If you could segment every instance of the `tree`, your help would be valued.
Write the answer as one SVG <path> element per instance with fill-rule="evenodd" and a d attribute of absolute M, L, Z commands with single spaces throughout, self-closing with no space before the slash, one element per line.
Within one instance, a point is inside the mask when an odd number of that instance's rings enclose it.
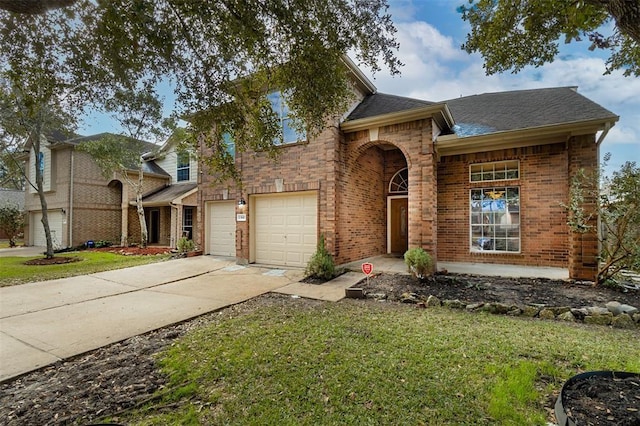
<path fill-rule="evenodd" d="M 6 204 L 0 207 L 0 229 L 8 236 L 10 247 L 15 247 L 16 243 L 15 241 L 24 226 L 24 215 L 17 206 L 10 204 Z"/>
<path fill-rule="evenodd" d="M 112 112 L 124 130 L 125 135 L 109 135 L 98 140 L 85 142 L 79 146 L 77 150 L 89 153 L 100 168 L 105 178 L 112 178 L 116 172 L 123 178 L 136 195 L 136 207 L 141 230 L 140 241 L 141 247 L 146 247 L 148 240 L 148 232 L 142 199 L 144 187 L 144 174 L 145 154 L 155 154 L 158 146 L 142 141 L 141 138 L 152 137 L 157 140 L 163 140 L 166 136 L 166 132 L 174 128 L 172 121 L 162 121 L 162 105 L 154 95 L 152 88 L 143 86 L 139 90 L 125 91 L 119 91 L 115 93 L 113 98 L 107 101 L 105 105 L 107 110 Z M 121 245 L 126 245 L 126 235 L 121 235 Z M 135 180 L 131 174 L 132 170 L 136 170 Z"/>
<path fill-rule="evenodd" d="M 275 153 L 273 142 L 281 130 L 265 95 L 274 90 L 283 90 L 296 125 L 311 135 L 325 127 L 327 117 L 343 112 L 353 95 L 350 75 L 343 56 L 348 51 L 375 72 L 380 70 L 379 57 L 394 74 L 398 72 L 399 62 L 394 56 L 397 44 L 386 0 L 333 0 L 319 1 L 297 0 L 224 0 L 214 1 L 178 0 L 96 1 L 29 0 L 16 2 L 0 1 L 0 80 L 4 101 L 0 127 L 12 126 L 12 133 L 31 141 L 37 153 L 42 135 L 53 129 L 75 130 L 77 118 L 89 107 L 101 108 L 118 90 L 133 91 L 169 83 L 175 90 L 175 116 L 189 116 L 190 141 L 216 146 L 223 131 L 231 131 L 238 152 L 251 149 Z M 45 196 L 41 195 L 45 231 L 49 236 Z M 228 167 L 227 173 L 233 174 L 234 163 L 220 161 L 221 168 Z M 5 119 L 5 106 L 11 119 Z M 47 255 L 51 253 L 48 236 Z M 214 157 L 222 151 L 212 150 Z"/>
<path fill-rule="evenodd" d="M 618 69 L 623 69 L 625 75 L 640 76 L 640 0 L 519 0 L 515 1 L 495 0 L 469 0 L 469 6 L 460 6 L 458 10 L 462 13 L 463 19 L 471 23 L 471 30 L 463 47 L 468 53 L 478 52 L 483 56 L 487 75 L 510 70 L 515 73 L 528 65 L 539 66 L 552 61 L 557 56 L 559 49 L 558 40 L 563 39 L 567 43 L 580 40 L 586 36 L 591 42 L 590 50 L 599 49 L 609 49 L 611 54 L 606 63 L 606 74 Z M 608 35 L 600 34 L 599 29 L 612 21 L 614 22 L 613 32 Z"/>
<path fill-rule="evenodd" d="M 9 155 L 26 148 L 30 150 L 32 159 L 38 159 L 44 145 L 50 142 L 48 136 L 57 131 L 72 133 L 78 113 L 83 103 L 95 97 L 95 86 L 85 84 L 86 77 L 81 73 L 82 65 L 91 54 L 77 51 L 76 47 L 84 37 L 78 15 L 68 11 L 34 16 L 30 15 L 15 20 L 11 14 L 0 14 L 2 25 L 0 32 L 0 133 L 2 140 L 2 155 Z M 34 177 L 23 170 L 28 185 L 36 189 L 41 203 L 42 220 L 47 242 L 46 257 L 53 257 L 53 245 L 49 226 L 42 167 L 34 167 Z"/>
<path fill-rule="evenodd" d="M 620 271 L 624 269 L 640 270 L 640 169 L 635 162 L 627 162 L 609 178 L 601 172 L 591 173 L 582 169 L 572 180 L 568 205 L 564 206 L 568 209 L 568 225 L 573 232 L 582 233 L 592 232 L 599 223 L 595 218 L 599 218 L 600 230 L 599 236 L 601 248 L 599 262 L 598 283 L 613 282 Z M 608 156 L 604 157 L 607 162 Z"/>

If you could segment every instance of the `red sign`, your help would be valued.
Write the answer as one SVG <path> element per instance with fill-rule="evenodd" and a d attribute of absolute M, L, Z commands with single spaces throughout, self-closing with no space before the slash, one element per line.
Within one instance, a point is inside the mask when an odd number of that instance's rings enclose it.
<path fill-rule="evenodd" d="M 365 275 L 369 276 L 372 273 L 373 269 L 373 264 L 368 262 L 362 264 L 362 271 Z"/>

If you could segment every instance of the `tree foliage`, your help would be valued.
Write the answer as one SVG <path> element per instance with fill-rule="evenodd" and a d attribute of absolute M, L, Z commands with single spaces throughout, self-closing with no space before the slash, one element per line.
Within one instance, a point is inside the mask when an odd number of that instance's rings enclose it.
<path fill-rule="evenodd" d="M 640 270 L 640 169 L 635 162 L 627 162 L 609 178 L 601 172 L 589 172 L 582 169 L 571 182 L 569 202 L 566 206 L 568 213 L 568 225 L 573 232 L 581 233 L 594 232 L 600 223 L 600 248 L 598 283 L 612 282 L 621 270 L 626 269 Z"/>
<path fill-rule="evenodd" d="M 116 112 L 113 101 L 121 93 L 145 93 L 159 102 L 157 87 L 169 84 L 175 89 L 174 116 L 189 117 L 189 141 L 217 147 L 224 131 L 232 135 L 238 152 L 250 149 L 273 152 L 274 135 L 279 135 L 278 121 L 264 96 L 271 91 L 285 89 L 286 100 L 299 128 L 305 127 L 309 135 L 325 126 L 327 117 L 343 111 L 351 94 L 350 78 L 342 56 L 348 52 L 375 71 L 379 71 L 378 58 L 395 74 L 401 64 L 394 56 L 397 44 L 386 0 L 244 0 L 201 1 L 197 0 L 38 0 L 0 1 L 0 130 L 23 141 L 31 140 L 34 153 L 39 152 L 41 136 L 55 130 L 75 131 L 79 117 L 91 108 Z M 131 95 L 118 100 L 143 115 L 148 106 Z M 49 235 L 44 194 L 41 190 L 41 176 L 37 173 L 35 186 L 39 188 L 45 233 Z M 228 176 L 237 176 L 231 161 L 214 161 Z M 219 155 L 223 150 L 211 149 L 211 156 Z M 48 256 L 52 252 L 47 236 Z"/>
<path fill-rule="evenodd" d="M 469 0 L 469 4 L 458 7 L 464 19 L 472 25 L 463 48 L 469 53 L 478 52 L 484 57 L 486 74 L 492 74 L 510 70 L 515 73 L 530 65 L 537 67 L 552 61 L 558 55 L 560 39 L 567 43 L 587 38 L 591 43 L 590 50 L 599 49 L 606 49 L 611 52 L 606 64 L 606 74 L 618 69 L 623 69 L 625 75 L 640 76 L 640 0 L 518 0 L 514 1 L 496 0 Z M 598 30 L 613 22 L 611 34 L 603 35 Z"/>
<path fill-rule="evenodd" d="M 10 204 L 6 204 L 1 206 L 0 207 L 0 228 L 9 239 L 10 247 L 15 247 L 16 243 L 15 241 L 21 232 L 24 226 L 24 215 L 17 206 Z"/>

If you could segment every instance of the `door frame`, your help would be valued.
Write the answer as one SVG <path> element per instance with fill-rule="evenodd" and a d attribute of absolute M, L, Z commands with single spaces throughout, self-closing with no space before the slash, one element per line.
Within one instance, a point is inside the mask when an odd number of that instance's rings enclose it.
<path fill-rule="evenodd" d="M 408 197 L 409 199 L 408 193 L 404 195 L 391 195 L 387 196 L 387 254 L 392 253 L 391 248 L 391 219 L 392 221 L 391 213 L 392 209 L 391 208 L 391 199 L 407 199 L 407 205 L 408 203 Z M 408 226 L 407 228 L 407 234 L 408 232 Z"/>

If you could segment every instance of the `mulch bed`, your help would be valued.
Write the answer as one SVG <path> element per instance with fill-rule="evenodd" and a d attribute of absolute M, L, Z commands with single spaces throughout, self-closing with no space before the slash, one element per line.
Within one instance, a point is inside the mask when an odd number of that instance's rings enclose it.
<path fill-rule="evenodd" d="M 38 265 L 43 266 L 61 264 L 65 264 L 79 261 L 82 259 L 75 257 L 57 257 L 55 256 L 51 258 L 42 257 L 44 258 L 38 258 L 30 260 L 24 262 L 25 265 Z"/>

